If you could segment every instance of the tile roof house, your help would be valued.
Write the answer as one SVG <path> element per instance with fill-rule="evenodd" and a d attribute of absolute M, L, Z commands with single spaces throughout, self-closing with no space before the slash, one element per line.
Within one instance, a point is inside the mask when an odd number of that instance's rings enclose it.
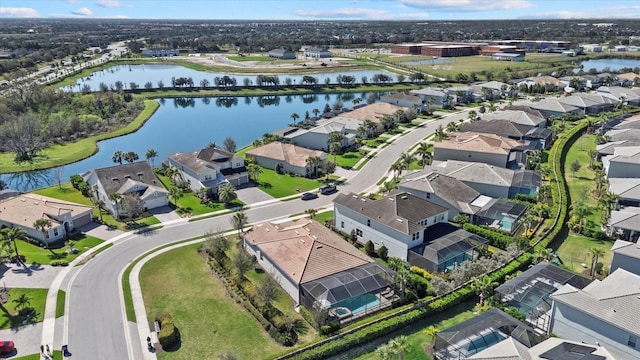
<path fill-rule="evenodd" d="M 613 257 L 610 269 L 610 273 L 620 268 L 632 273 L 640 276 L 640 244 L 622 240 L 616 240 L 611 249 L 613 253 Z"/>
<path fill-rule="evenodd" d="M 481 116 L 481 120 L 485 121 L 498 120 L 506 120 L 519 125 L 531 126 L 544 128 L 546 125 L 546 120 L 542 113 L 534 109 L 528 108 L 526 110 L 514 108 L 515 109 L 505 109 L 490 113 L 486 113 Z"/>
<path fill-rule="evenodd" d="M 80 227 L 93 221 L 92 211 L 93 207 L 65 201 L 35 194 L 22 194 L 14 192 L 0 201 L 0 227 L 17 227 L 22 228 L 26 232 L 28 236 L 39 241 L 44 244 L 51 243 L 64 239 L 72 231 Z M 34 227 L 34 223 L 40 219 L 48 219 L 51 223 L 51 227 L 47 229 L 45 233 Z"/>
<path fill-rule="evenodd" d="M 159 207 L 168 205 L 168 191 L 164 188 L 152 169 L 146 161 L 141 161 L 92 170 L 84 176 L 85 181 L 92 187 L 97 186 L 97 197 L 103 201 L 106 209 L 117 216 L 121 213 L 121 201 L 115 202 L 110 200 L 109 196 L 114 193 L 125 195 L 138 196 L 144 203 L 145 209 L 153 209 Z"/>
<path fill-rule="evenodd" d="M 602 166 L 607 178 L 637 178 L 640 173 L 640 146 L 633 146 L 629 147 L 616 147 L 614 150 L 614 154 L 602 157 Z"/>
<path fill-rule="evenodd" d="M 167 162 L 169 166 L 177 168 L 180 172 L 182 179 L 188 183 L 190 188 L 195 192 L 203 188 L 209 189 L 216 194 L 220 186 L 226 184 L 230 184 L 237 187 L 248 182 L 248 173 L 244 163 L 244 159 L 228 151 L 215 147 L 209 147 L 203 149 L 185 153 L 180 152 L 169 155 Z"/>
<path fill-rule="evenodd" d="M 618 210 L 613 210 L 610 215 L 607 231 L 608 235 L 615 238 L 622 239 L 634 242 L 637 242 L 640 236 L 640 207 L 627 206 Z"/>
<path fill-rule="evenodd" d="M 425 167 L 424 171 L 435 171 L 456 178 L 477 191 L 481 194 L 495 198 L 515 198 L 516 194 L 532 195 L 536 195 L 541 183 L 541 178 L 539 173 L 531 170 L 515 170 L 498 167 L 483 163 L 450 160 L 443 162 L 435 163 L 431 166 Z"/>
<path fill-rule="evenodd" d="M 246 152 L 247 157 L 255 159 L 256 163 L 262 167 L 274 170 L 280 165 L 283 172 L 296 174 L 302 176 L 310 176 L 318 174 L 318 169 L 322 168 L 327 159 L 327 154 L 321 151 L 309 149 L 291 144 L 274 141 L 250 150 Z M 317 165 L 313 166 L 306 161 L 311 157 L 319 157 L 321 161 Z"/>
<path fill-rule="evenodd" d="M 492 134 L 510 138 L 516 140 L 521 140 L 540 141 L 543 147 L 546 149 L 550 148 L 553 142 L 553 132 L 549 129 L 515 123 L 508 120 L 498 119 L 492 120 L 481 120 L 473 122 L 465 123 L 459 129 L 460 132 L 476 132 Z"/>
<path fill-rule="evenodd" d="M 609 190 L 620 198 L 617 201 L 618 205 L 623 206 L 631 206 L 640 207 L 640 174 L 638 178 L 608 178 Z"/>
<path fill-rule="evenodd" d="M 502 167 L 509 167 L 515 160 L 515 155 L 516 149 L 523 144 L 512 139 L 492 134 L 469 132 L 453 132 L 448 134 L 448 138 L 434 143 L 433 159 L 439 161 L 452 160 L 482 162 L 492 165 Z"/>
<path fill-rule="evenodd" d="M 406 260 L 408 250 L 423 243 L 425 231 L 431 225 L 449 220 L 447 208 L 405 192 L 395 191 L 380 200 L 374 200 L 351 193 L 347 194 L 341 193 L 334 200 L 334 225 L 337 230 L 348 234 L 354 231 L 357 237 L 357 241 L 363 244 L 368 241 L 372 241 L 376 249 L 385 246 L 390 257 L 398 257 Z"/>
<path fill-rule="evenodd" d="M 353 110 L 345 112 L 340 115 L 341 117 L 354 119 L 360 121 L 369 120 L 375 122 L 380 122 L 380 119 L 386 116 L 394 116 L 399 111 L 406 111 L 408 106 L 400 105 L 396 105 L 386 102 L 377 102 L 375 103 L 361 106 Z"/>
<path fill-rule="evenodd" d="M 243 244 L 248 253 L 255 256 L 258 262 L 266 272 L 270 274 L 294 300 L 298 304 L 303 304 L 312 310 L 313 304 L 305 303 L 303 287 L 307 284 L 317 282 L 337 274 L 346 276 L 363 268 L 377 267 L 383 274 L 389 271 L 329 229 L 315 221 L 307 219 L 301 219 L 296 222 L 275 223 L 267 222 L 255 225 L 243 234 Z M 388 281 L 376 286 L 375 291 L 388 286 Z M 327 304 L 328 307 L 335 304 Z"/>
<path fill-rule="evenodd" d="M 564 88 L 565 84 L 557 78 L 550 76 L 542 75 L 544 76 L 534 76 L 514 81 L 514 84 L 518 86 L 526 85 L 527 86 L 537 85 L 545 87 L 546 91 L 556 91 Z"/>
<path fill-rule="evenodd" d="M 629 272 L 623 269 L 618 269 L 601 281 L 596 280 L 581 290 L 577 289 L 570 285 L 566 285 L 552 295 L 553 303 L 551 318 L 550 332 L 560 337 L 589 344 L 599 344 L 607 348 L 617 359 L 640 359 L 640 311 L 640 276 Z"/>

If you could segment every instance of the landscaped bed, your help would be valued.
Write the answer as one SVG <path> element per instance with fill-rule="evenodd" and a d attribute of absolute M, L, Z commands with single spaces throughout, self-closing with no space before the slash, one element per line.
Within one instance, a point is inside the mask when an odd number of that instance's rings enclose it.
<path fill-rule="evenodd" d="M 42 322 L 44 318 L 45 305 L 48 289 L 36 289 L 14 288 L 9 290 L 8 295 L 8 300 L 4 305 L 6 312 L 3 311 L 0 321 L 0 329 L 8 329 L 32 323 Z M 28 302 L 21 303 L 17 301 L 24 294 Z M 18 310 L 21 310 L 22 314 L 18 314 Z M 27 318 L 27 313 L 31 315 Z"/>

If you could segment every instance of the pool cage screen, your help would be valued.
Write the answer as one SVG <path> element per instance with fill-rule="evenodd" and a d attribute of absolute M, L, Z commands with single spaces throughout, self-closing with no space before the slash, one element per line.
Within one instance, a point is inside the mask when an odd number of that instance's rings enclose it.
<path fill-rule="evenodd" d="M 512 218 L 514 221 L 519 219 L 524 214 L 527 209 L 527 206 L 521 204 L 503 200 L 495 201 L 489 206 L 481 210 L 474 215 L 476 222 L 480 225 L 486 225 L 491 226 L 495 221 L 503 219 L 505 217 Z M 516 225 L 510 229 L 511 233 L 515 232 L 518 226 Z"/>
<path fill-rule="evenodd" d="M 301 284 L 300 289 L 300 302 L 308 309 L 314 309 L 318 306 L 323 309 L 327 309 L 340 302 L 361 295 L 378 291 L 394 285 L 394 281 L 395 273 L 389 269 L 377 263 L 374 262 L 328 276 Z"/>
<path fill-rule="evenodd" d="M 534 329 L 496 308 L 492 308 L 475 317 L 436 334 L 435 340 L 434 351 L 436 358 L 441 360 L 450 359 L 465 359 L 509 337 L 530 348 L 545 340 L 544 336 L 536 333 Z"/>
<path fill-rule="evenodd" d="M 548 312 L 551 308 L 552 302 L 549 296 L 557 291 L 562 285 L 569 284 L 579 289 L 582 289 L 589 284 L 591 280 L 547 262 L 541 262 L 525 271 L 517 277 L 506 282 L 495 289 L 496 294 L 500 296 L 501 300 L 516 308 L 526 316 L 527 320 L 532 323 L 537 323 L 537 319 Z"/>
<path fill-rule="evenodd" d="M 440 237 L 428 244 L 424 244 L 416 248 L 412 249 L 409 253 L 408 260 L 411 264 L 422 268 L 430 272 L 444 272 L 453 270 L 456 266 L 474 258 L 478 254 L 477 249 L 487 245 L 488 241 L 482 237 L 463 230 L 458 230 Z"/>

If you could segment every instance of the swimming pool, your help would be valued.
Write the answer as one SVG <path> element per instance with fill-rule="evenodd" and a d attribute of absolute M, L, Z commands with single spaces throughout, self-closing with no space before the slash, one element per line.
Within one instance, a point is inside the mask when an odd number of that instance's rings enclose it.
<path fill-rule="evenodd" d="M 506 339 L 499 331 L 493 331 L 485 335 L 479 337 L 469 342 L 462 350 L 465 356 L 470 356 L 475 354 L 500 342 Z"/>
<path fill-rule="evenodd" d="M 455 251 L 446 255 L 444 258 L 440 259 L 440 263 L 438 265 L 438 271 L 444 271 L 445 269 L 450 271 L 454 270 L 456 262 L 459 265 L 473 258 L 471 255 L 465 252 L 459 251 Z"/>
<path fill-rule="evenodd" d="M 349 309 L 351 313 L 355 315 L 364 311 L 369 310 L 376 307 L 380 304 L 380 300 L 375 294 L 367 293 L 340 302 L 335 304 L 332 308 L 336 308 L 343 307 Z"/>
<path fill-rule="evenodd" d="M 499 219 L 498 225 L 500 228 L 508 231 L 511 232 L 514 225 L 516 221 L 517 220 L 511 217 L 503 215 L 501 219 Z"/>

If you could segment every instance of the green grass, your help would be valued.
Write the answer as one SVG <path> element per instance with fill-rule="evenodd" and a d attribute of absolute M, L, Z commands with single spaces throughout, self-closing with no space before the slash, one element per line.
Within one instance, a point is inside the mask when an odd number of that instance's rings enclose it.
<path fill-rule="evenodd" d="M 23 325 L 23 321 L 27 318 L 23 315 L 19 315 L 15 307 L 14 299 L 16 299 L 25 293 L 30 300 L 28 308 L 32 309 L 33 314 L 27 323 L 33 323 L 42 322 L 44 318 L 45 305 L 48 289 L 14 288 L 9 290 L 8 298 L 8 302 L 4 305 L 8 313 L 2 313 L 2 317 L 0 319 L 0 329 L 8 329 Z"/>
<path fill-rule="evenodd" d="M 230 60 L 243 62 L 241 61 L 276 61 L 272 58 L 268 56 L 227 56 L 227 57 Z"/>
<path fill-rule="evenodd" d="M 313 219 L 323 225 L 326 220 L 333 220 L 334 216 L 334 212 L 332 211 L 328 211 L 320 213 L 319 213 L 314 216 L 316 217 Z"/>
<path fill-rule="evenodd" d="M 65 311 L 65 302 L 66 294 L 63 290 L 58 290 L 56 304 L 56 313 L 55 317 L 58 318 L 63 316 Z"/>
<path fill-rule="evenodd" d="M 49 250 L 18 239 L 16 243 L 20 254 L 26 256 L 26 262 L 30 264 L 35 263 L 46 265 L 50 264 L 53 261 L 59 260 L 69 262 L 73 261 L 76 258 L 82 253 L 102 243 L 103 240 L 87 235 L 82 235 L 82 238 L 74 241 L 74 248 L 78 249 L 77 254 L 68 253 L 66 252 L 67 246 L 60 248 Z"/>
<path fill-rule="evenodd" d="M 86 197 L 79 191 L 73 188 L 70 183 L 63 183 L 60 187 L 56 185 L 40 189 L 33 191 L 33 193 L 44 196 L 75 203 L 90 206 L 92 206 L 90 199 Z"/>
<path fill-rule="evenodd" d="M 360 149 L 355 151 L 349 151 L 339 155 L 336 158 L 336 163 L 341 167 L 345 169 L 352 169 L 355 165 L 367 152 L 362 150 L 365 154 L 361 153 Z M 331 154 L 330 157 L 334 157 Z"/>
<path fill-rule="evenodd" d="M 278 174 L 273 170 L 262 168 L 262 172 L 258 178 L 259 188 L 263 191 L 275 198 L 279 198 L 296 194 L 312 190 L 314 190 L 323 184 L 322 180 L 314 179 L 310 179 L 298 176 L 291 176 L 287 174 Z"/>
<path fill-rule="evenodd" d="M 175 204 L 174 199 L 170 197 L 170 202 L 174 204 L 177 208 L 182 209 L 178 212 L 187 213 L 193 215 L 200 215 L 236 207 L 243 206 L 244 203 L 236 199 L 227 207 L 222 203 L 218 203 L 202 204 L 199 198 L 192 193 L 194 192 L 184 192 L 177 198 L 177 204 Z M 174 186 L 168 177 L 160 174 L 156 174 L 166 189 Z"/>
<path fill-rule="evenodd" d="M 42 358 L 40 354 L 36 353 L 34 354 L 22 356 L 15 358 L 10 358 L 13 360 L 41 360 Z M 59 350 L 53 350 L 52 354 L 53 356 L 53 360 L 63 360 L 62 352 Z"/>
<path fill-rule="evenodd" d="M 608 269 L 612 260 L 612 253 L 611 248 L 614 242 L 598 240 L 575 234 L 570 234 L 563 242 L 556 252 L 566 267 L 577 273 L 582 273 L 586 271 L 587 277 L 590 268 L 592 255 L 589 253 L 589 249 L 596 248 L 603 250 L 604 256 L 599 257 L 599 262 L 603 263 L 604 269 Z M 586 264 L 586 268 L 580 264 Z"/>
<path fill-rule="evenodd" d="M 404 354 L 404 360 L 430 360 L 431 358 L 426 354 L 424 349 L 431 346 L 434 342 L 427 335 L 423 333 L 426 328 L 433 325 L 440 331 L 444 330 L 476 316 L 473 311 L 474 302 L 466 302 L 440 313 L 436 314 L 422 321 L 418 325 L 410 326 L 405 333 L 408 339 L 409 349 Z M 370 352 L 354 358 L 357 360 L 369 360 L 380 359 L 374 352 Z"/>
<path fill-rule="evenodd" d="M 171 314 L 181 334 L 181 348 L 174 352 L 165 352 L 158 354 L 158 359 L 196 359 L 215 358 L 229 350 L 240 359 L 260 358 L 281 352 L 284 348 L 276 344 L 261 328 L 252 316 L 231 299 L 226 297 L 221 284 L 211 273 L 205 262 L 196 251 L 200 244 L 195 244 L 170 251 L 151 260 L 143 267 L 140 276 L 142 290 L 145 303 L 150 319 L 158 312 L 167 312 Z"/>
<path fill-rule="evenodd" d="M 101 140 L 112 138 L 125 135 L 134 132 L 143 126 L 146 121 L 150 118 L 159 107 L 159 102 L 152 100 L 145 100 L 145 107 L 141 113 L 130 123 L 125 126 L 110 132 L 101 134 L 63 145 L 53 145 L 48 147 L 43 150 L 34 158 L 32 162 L 14 163 L 14 153 L 10 153 L 4 152 L 0 154 L 0 173 L 11 173 L 57 167 L 75 162 L 88 157 L 94 154 L 98 151 L 97 142 Z M 66 177 L 72 174 L 65 174 Z"/>
<path fill-rule="evenodd" d="M 391 138 L 383 136 L 380 136 L 374 139 L 368 139 L 364 141 L 364 145 L 372 148 L 376 148 L 381 145 L 387 142 Z"/>

